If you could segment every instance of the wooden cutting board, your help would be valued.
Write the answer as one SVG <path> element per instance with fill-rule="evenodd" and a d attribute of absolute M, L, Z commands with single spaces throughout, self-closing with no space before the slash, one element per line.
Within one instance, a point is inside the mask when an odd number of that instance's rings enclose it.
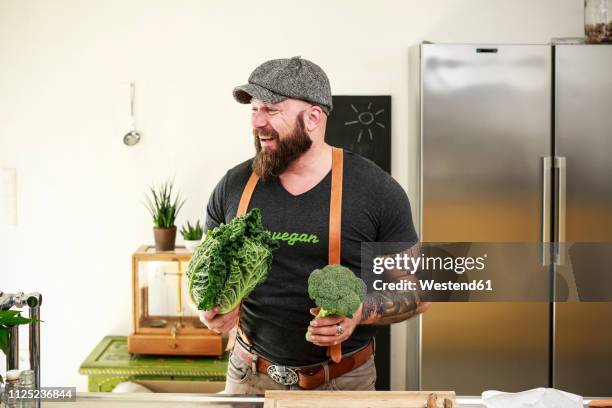
<path fill-rule="evenodd" d="M 451 400 L 453 408 L 457 408 L 454 391 L 266 391 L 265 396 L 264 408 L 345 408 L 424 408 L 430 394 L 434 392 L 437 396 L 437 408 L 444 408 L 444 398 Z"/>

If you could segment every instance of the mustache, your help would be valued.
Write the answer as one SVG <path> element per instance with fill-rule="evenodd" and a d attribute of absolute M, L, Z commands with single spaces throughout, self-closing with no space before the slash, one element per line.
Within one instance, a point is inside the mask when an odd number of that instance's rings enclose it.
<path fill-rule="evenodd" d="M 272 129 L 253 129 L 253 134 L 256 138 L 263 137 L 277 139 L 279 138 L 279 133 Z"/>

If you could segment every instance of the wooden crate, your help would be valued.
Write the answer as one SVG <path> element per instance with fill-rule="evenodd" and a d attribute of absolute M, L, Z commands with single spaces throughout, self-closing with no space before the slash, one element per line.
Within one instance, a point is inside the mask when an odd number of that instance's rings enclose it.
<path fill-rule="evenodd" d="M 132 354 L 163 355 L 221 356 L 224 352 L 223 341 L 222 337 L 203 326 L 197 317 L 189 316 L 168 316 L 150 315 L 148 310 L 149 300 L 148 287 L 141 287 L 139 280 L 139 265 L 144 262 L 159 262 L 178 263 L 177 279 L 181 282 L 185 271 L 185 265 L 191 258 L 191 254 L 182 246 L 177 246 L 174 251 L 157 252 L 152 245 L 142 245 L 132 256 L 132 306 L 134 332 L 128 336 L 128 352 Z M 179 293 L 178 298 L 181 303 L 182 310 L 191 306 L 183 303 L 183 297 L 189 295 L 182 292 L 182 285 L 178 285 Z M 155 322 L 166 322 L 162 327 L 156 327 L 150 323 Z"/>
<path fill-rule="evenodd" d="M 174 338 L 168 334 L 133 334 L 128 337 L 128 352 L 135 354 L 160 355 L 177 355 L 210 356 L 218 356 L 223 354 L 223 346 L 221 337 L 215 334 L 178 335 Z"/>

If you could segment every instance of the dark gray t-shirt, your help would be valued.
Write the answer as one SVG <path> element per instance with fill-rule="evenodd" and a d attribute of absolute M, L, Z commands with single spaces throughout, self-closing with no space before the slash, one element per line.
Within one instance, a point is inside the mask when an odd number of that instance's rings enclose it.
<path fill-rule="evenodd" d="M 326 349 L 305 341 L 305 334 L 312 316 L 308 310 L 316 305 L 308 298 L 307 282 L 310 271 L 328 265 L 328 240 L 331 170 L 320 183 L 305 193 L 295 196 L 286 191 L 277 179 L 258 182 L 248 207 L 261 209 L 263 225 L 272 232 L 280 247 L 274 254 L 272 268 L 267 279 L 244 300 L 241 325 L 257 353 L 279 364 L 297 366 L 316 364 L 326 360 Z M 410 205 L 405 192 L 395 180 L 370 160 L 345 150 L 342 205 L 341 264 L 351 269 L 357 276 L 361 276 L 360 265 L 361 242 L 416 242 L 417 236 L 413 224 Z M 235 216 L 240 198 L 251 172 L 252 158 L 229 170 L 214 189 L 207 206 L 206 229 L 214 228 L 221 223 L 229 223 Z M 342 344 L 342 352 L 346 353 L 366 345 L 376 332 L 375 326 L 363 325 L 357 327 L 351 338 Z"/>

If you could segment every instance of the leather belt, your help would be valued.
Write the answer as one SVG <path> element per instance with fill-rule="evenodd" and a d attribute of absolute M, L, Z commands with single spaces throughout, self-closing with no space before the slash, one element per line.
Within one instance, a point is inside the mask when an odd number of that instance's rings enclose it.
<path fill-rule="evenodd" d="M 326 382 L 325 364 L 328 365 L 328 380 L 339 377 L 359 367 L 367 362 L 374 353 L 374 346 L 372 340 L 367 346 L 353 353 L 343 356 L 342 360 L 338 363 L 333 362 L 301 367 L 293 367 L 276 365 L 271 361 L 247 350 L 240 340 L 235 343 L 232 353 L 233 353 L 245 363 L 253 367 L 253 370 L 267 375 L 279 384 L 286 385 L 293 385 L 297 384 L 301 389 L 313 389 L 318 387 Z"/>

